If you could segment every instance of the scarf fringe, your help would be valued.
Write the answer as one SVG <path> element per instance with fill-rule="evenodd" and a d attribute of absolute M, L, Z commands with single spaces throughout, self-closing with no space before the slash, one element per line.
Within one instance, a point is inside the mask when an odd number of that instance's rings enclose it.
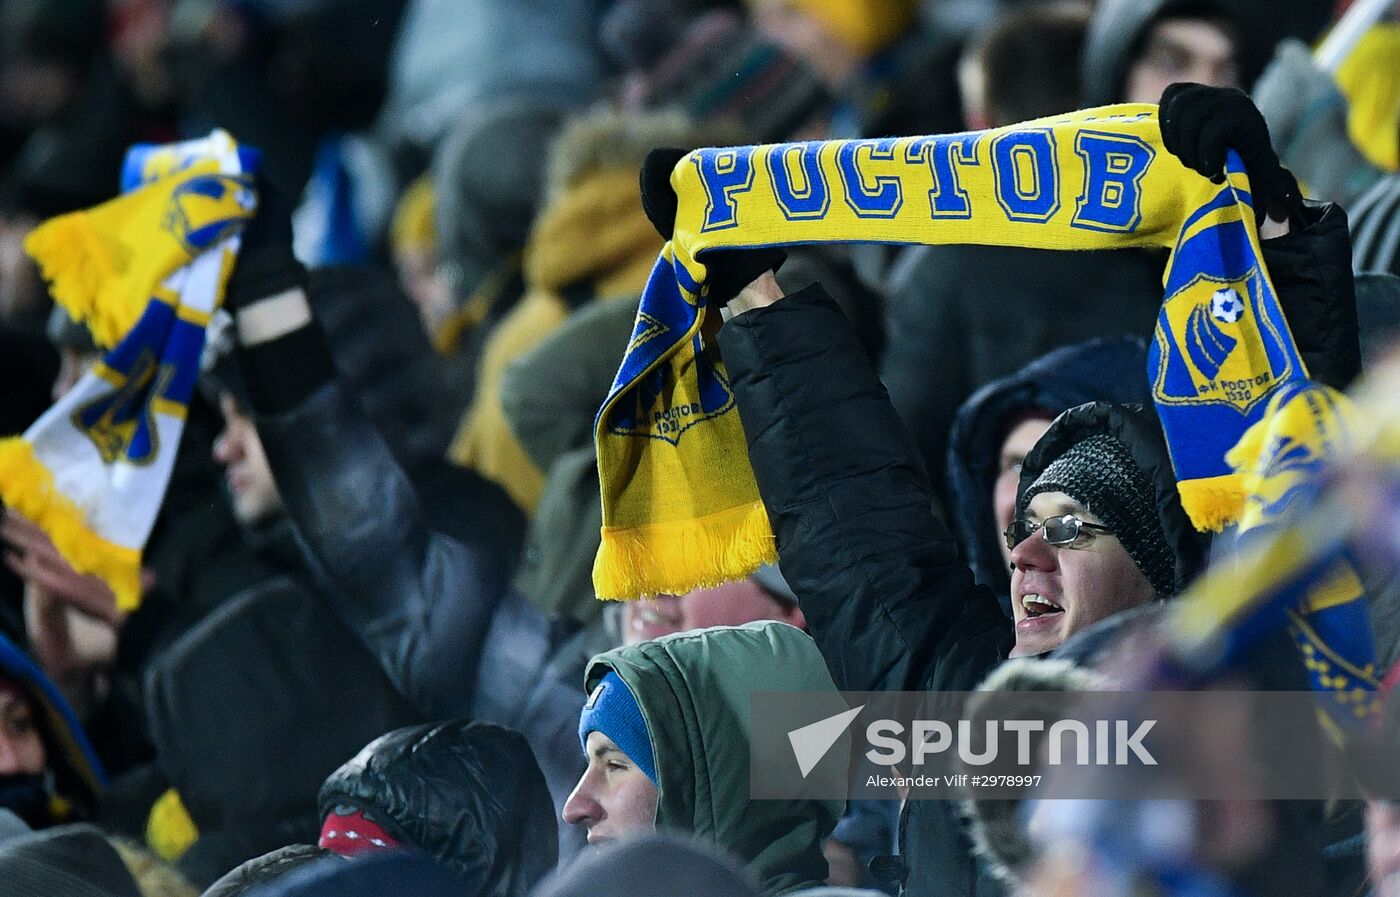
<path fill-rule="evenodd" d="M 77 505 L 56 488 L 52 473 L 37 458 L 31 444 L 19 436 L 0 440 L 0 501 L 14 509 L 48 534 L 58 552 L 80 573 L 95 575 L 108 584 L 116 595 L 118 610 L 133 610 L 140 605 L 140 551 L 112 543 L 93 533 Z"/>
<path fill-rule="evenodd" d="M 599 600 L 628 600 L 663 594 L 684 595 L 696 589 L 712 587 L 747 576 L 764 564 L 776 562 L 777 552 L 766 511 L 761 502 L 753 502 L 696 519 L 627 527 L 602 527 L 602 542 L 595 560 L 592 579 Z"/>
<path fill-rule="evenodd" d="M 35 260 L 54 300 L 66 310 L 72 318 L 86 325 L 98 346 L 111 348 L 134 326 L 142 310 L 120 294 L 121 279 L 106 264 L 110 253 L 98 244 L 98 238 L 82 212 L 64 215 L 47 221 L 30 233 L 24 244 L 25 252 Z"/>
<path fill-rule="evenodd" d="M 1242 475 L 1232 473 L 1208 478 L 1184 479 L 1177 483 L 1182 505 L 1193 525 L 1199 532 L 1219 532 L 1239 519 L 1244 507 L 1245 494 Z"/>

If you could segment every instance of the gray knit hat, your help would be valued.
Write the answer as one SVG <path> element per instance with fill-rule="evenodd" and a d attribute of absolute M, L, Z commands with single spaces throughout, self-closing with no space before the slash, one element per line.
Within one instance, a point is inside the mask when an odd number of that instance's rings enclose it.
<path fill-rule="evenodd" d="M 1018 504 L 1018 514 L 1024 514 L 1033 496 L 1046 492 L 1063 492 L 1101 520 L 1112 532 L 1159 595 L 1174 593 L 1174 559 L 1157 511 L 1155 490 L 1146 473 L 1138 467 L 1129 451 L 1119 440 L 1108 434 L 1096 434 L 1077 442 L 1049 464 L 1023 493 Z"/>

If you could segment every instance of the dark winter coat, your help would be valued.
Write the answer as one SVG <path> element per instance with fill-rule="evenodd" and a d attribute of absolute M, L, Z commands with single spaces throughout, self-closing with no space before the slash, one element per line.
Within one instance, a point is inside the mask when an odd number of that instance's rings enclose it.
<path fill-rule="evenodd" d="M 1012 421 L 1028 410 L 1036 409 L 1052 417 L 1069 408 L 1092 401 L 1150 403 L 1146 373 L 1147 355 L 1145 338 L 1124 336 L 1089 340 L 1049 352 L 1013 374 L 985 385 L 964 402 L 954 421 L 947 456 L 950 522 L 978 583 L 995 591 L 1004 611 L 1010 616 L 1010 581 L 995 524 L 992 494 L 999 472 L 999 455 Z"/>
<path fill-rule="evenodd" d="M 843 690 L 970 690 L 1005 657 L 1013 642 L 1011 625 L 990 591 L 977 587 L 947 528 L 930 513 L 932 497 L 922 461 L 842 313 L 817 286 L 730 321 L 720 332 L 720 346 L 729 370 L 756 478 L 773 526 L 784 574 L 801 601 L 805 617 L 838 687 Z M 908 871 L 905 886 L 910 894 L 994 893 L 978 889 L 968 841 L 956 816 L 933 802 L 910 801 L 902 821 L 899 848 Z"/>
<path fill-rule="evenodd" d="M 290 842 L 314 841 L 320 828 L 315 792 L 326 776 L 378 733 L 423 719 L 387 678 L 376 660 L 316 594 L 289 576 L 277 575 L 233 598 L 187 634 L 157 661 L 146 682 L 147 713 L 161 766 L 201 834 L 180 864 L 193 881 L 209 882 L 238 863 Z M 285 749 L 270 748 L 292 737 Z"/>
<path fill-rule="evenodd" d="M 844 690 L 972 690 L 1003 658 L 1013 642 L 1010 624 L 990 590 L 976 584 L 947 528 L 930 513 L 932 495 L 918 452 L 838 308 L 816 288 L 734 319 L 720 331 L 719 343 L 730 373 L 757 481 L 773 526 L 785 576 L 801 600 L 804 614 L 839 687 Z M 1307 229 L 1265 243 L 1266 260 L 1290 322 L 1311 315 L 1311 323 L 1291 327 L 1310 370 L 1325 382 L 1348 382 L 1358 362 L 1353 286 L 1343 261 L 1350 253 L 1340 209 L 1312 209 Z M 909 894 L 999 894 L 1001 889 L 972 863 L 962 821 L 943 803 L 908 802 L 899 837 Z M 1179 501 L 1159 436 L 1143 439 L 1140 420 L 1103 421 L 1131 443 L 1128 448 L 1151 475 L 1162 507 Z M 1195 545 L 1177 521 L 1163 519 L 1169 540 L 1182 551 L 1177 572 L 1183 575 L 1194 562 Z M 1049 454 L 1033 452 L 1023 470 L 1023 485 Z"/>
<path fill-rule="evenodd" d="M 318 799 L 323 817 L 340 805 L 351 805 L 369 812 L 387 833 L 406 846 L 417 848 L 464 878 L 473 897 L 523 897 L 556 865 L 558 836 L 553 803 L 527 741 L 519 733 L 487 723 L 461 720 L 408 727 L 379 737 L 331 775 L 322 786 Z"/>
<path fill-rule="evenodd" d="M 222 425 L 218 413 L 200 396 L 193 397 L 164 501 L 142 555 L 142 565 L 154 572 L 154 585 L 143 592 L 142 603 L 123 623 L 116 660 L 110 672 L 111 689 L 105 700 L 86 715 L 84 723 L 100 756 L 113 776 L 150 767 L 154 752 L 142 709 L 144 680 L 154 662 L 184 634 L 224 602 L 266 578 L 269 571 L 249 549 L 225 499 L 211 456 L 213 441 Z"/>
<path fill-rule="evenodd" d="M 575 731 L 583 699 L 575 684 L 550 676 L 547 661 L 562 637 L 545 614 L 508 588 L 519 544 L 514 532 L 503 532 L 498 521 L 519 516 L 502 490 L 475 477 L 478 492 L 462 501 L 455 538 L 429 527 L 411 482 L 337 382 L 332 381 L 287 413 L 259 416 L 258 429 L 286 507 L 335 612 L 370 649 L 396 687 L 428 719 L 468 716 L 523 732 L 539 762 L 557 806 L 561 807 L 584 769 Z M 578 848 L 578 834 L 564 829 L 560 843 L 566 855 Z"/>

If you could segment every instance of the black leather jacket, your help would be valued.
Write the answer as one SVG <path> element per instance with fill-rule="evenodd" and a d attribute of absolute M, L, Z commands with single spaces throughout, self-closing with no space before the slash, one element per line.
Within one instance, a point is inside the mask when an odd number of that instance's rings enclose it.
<path fill-rule="evenodd" d="M 548 661 L 561 638 L 544 614 L 508 588 L 520 542 L 514 532 L 503 533 L 491 522 L 508 518 L 509 499 L 494 486 L 478 479 L 458 495 L 453 537 L 431 526 L 414 486 L 338 383 L 331 381 L 288 412 L 258 417 L 259 433 L 290 518 L 337 614 L 362 639 L 403 694 L 428 718 L 467 716 L 516 729 L 526 736 L 539 761 L 556 806 L 560 808 L 584 770 L 577 738 L 577 720 L 585 696 L 577 684 L 549 675 Z M 571 855 L 580 843 L 578 833 L 566 826 L 560 836 L 561 855 Z"/>

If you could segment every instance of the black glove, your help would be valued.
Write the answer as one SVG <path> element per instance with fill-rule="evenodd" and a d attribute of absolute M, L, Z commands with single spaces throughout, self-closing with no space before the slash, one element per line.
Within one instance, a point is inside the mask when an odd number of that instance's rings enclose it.
<path fill-rule="evenodd" d="M 772 247 L 767 248 L 736 250 L 715 250 L 706 252 L 701 260 L 708 269 L 706 302 L 722 308 L 743 289 L 767 271 L 778 271 L 787 258 L 786 251 Z M 672 148 L 657 148 L 649 153 L 642 166 L 640 180 L 642 205 L 647 216 L 662 237 L 670 241 L 673 234 L 678 205 L 678 199 L 670 183 L 671 172 L 688 151 Z"/>
<path fill-rule="evenodd" d="M 1159 120 L 1164 146 L 1186 166 L 1218 183 L 1223 183 L 1227 151 L 1233 149 L 1239 154 L 1247 170 L 1256 208 L 1277 219 L 1299 220 L 1303 208 L 1301 194 L 1296 179 L 1281 163 L 1271 144 L 1268 127 L 1262 115 L 1248 95 L 1238 89 L 1177 82 L 1167 87 L 1159 102 Z"/>
<path fill-rule="evenodd" d="M 305 269 L 293 255 L 291 209 L 284 196 L 263 174 L 257 174 L 258 207 L 255 215 L 242 231 L 242 240 L 235 267 L 226 286 L 224 307 L 231 312 L 268 297 L 305 284 Z"/>

